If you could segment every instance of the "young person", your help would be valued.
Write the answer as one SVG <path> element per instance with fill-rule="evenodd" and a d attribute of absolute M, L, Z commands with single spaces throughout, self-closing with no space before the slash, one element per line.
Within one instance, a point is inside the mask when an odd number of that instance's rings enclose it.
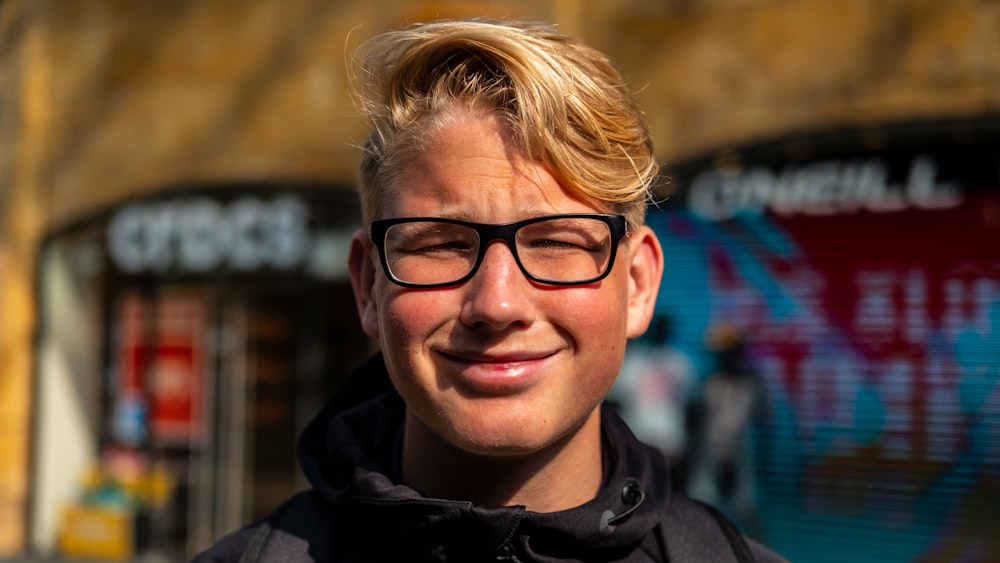
<path fill-rule="evenodd" d="M 636 440 L 622 421 L 600 407 L 620 368 L 627 339 L 642 335 L 652 315 L 664 261 L 659 241 L 643 221 L 650 185 L 657 171 L 648 131 L 622 77 L 603 55 L 545 25 L 475 20 L 425 24 L 375 37 L 363 46 L 357 83 L 360 105 L 374 126 L 363 152 L 360 187 L 364 225 L 350 243 L 349 271 L 363 328 L 379 345 L 380 353 L 354 373 L 350 383 L 307 428 L 300 440 L 300 462 L 313 487 L 289 501 L 268 518 L 226 537 L 196 561 L 782 561 L 779 557 L 740 534 L 718 513 L 671 490 L 663 455 Z"/>

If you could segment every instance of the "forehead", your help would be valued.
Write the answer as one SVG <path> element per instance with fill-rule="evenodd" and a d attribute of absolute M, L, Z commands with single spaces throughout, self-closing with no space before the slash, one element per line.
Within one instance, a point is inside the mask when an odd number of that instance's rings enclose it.
<path fill-rule="evenodd" d="M 576 213 L 605 212 L 604 207 L 585 200 L 555 177 L 546 164 L 525 158 L 512 141 L 503 119 L 495 114 L 479 112 L 456 119 L 442 122 L 408 150 L 386 182 L 378 217 L 424 216 L 446 216 L 486 222 L 503 222 L 552 213 Z"/>

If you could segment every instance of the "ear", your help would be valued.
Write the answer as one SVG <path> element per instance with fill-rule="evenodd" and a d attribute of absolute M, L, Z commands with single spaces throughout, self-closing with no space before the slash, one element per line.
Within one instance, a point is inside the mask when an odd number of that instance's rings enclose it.
<path fill-rule="evenodd" d="M 353 236 L 351 241 L 348 258 L 348 268 L 357 308 L 364 332 L 377 341 L 379 340 L 378 305 L 375 295 L 374 285 L 376 277 L 374 248 L 369 239 L 365 230 L 358 230 Z"/>
<path fill-rule="evenodd" d="M 664 262 L 662 248 L 656 236 L 649 227 L 643 226 L 630 235 L 628 241 L 630 250 L 627 331 L 628 338 L 636 338 L 645 332 L 652 318 L 663 272 Z"/>

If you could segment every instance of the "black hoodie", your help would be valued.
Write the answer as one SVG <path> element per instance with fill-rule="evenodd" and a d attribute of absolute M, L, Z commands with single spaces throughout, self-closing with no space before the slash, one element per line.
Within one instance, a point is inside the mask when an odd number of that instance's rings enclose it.
<path fill-rule="evenodd" d="M 194 559 L 196 563 L 246 561 L 275 562 L 348 561 L 352 562 L 487 561 L 699 561 L 712 562 L 739 561 L 777 562 L 783 560 L 752 541 L 746 540 L 716 511 L 670 490 L 666 465 L 660 453 L 638 441 L 617 416 L 605 409 L 602 416 L 605 468 L 604 485 L 594 499 L 579 507 L 552 513 L 536 513 L 519 506 L 486 509 L 468 502 L 428 498 L 400 482 L 398 466 L 405 405 L 390 387 L 382 359 L 378 355 L 353 374 L 347 389 L 336 396 L 307 427 L 299 440 L 299 462 L 313 488 L 292 498 L 265 520 L 233 533 Z M 349 408 L 343 407 L 358 400 L 358 395 L 377 395 Z"/>

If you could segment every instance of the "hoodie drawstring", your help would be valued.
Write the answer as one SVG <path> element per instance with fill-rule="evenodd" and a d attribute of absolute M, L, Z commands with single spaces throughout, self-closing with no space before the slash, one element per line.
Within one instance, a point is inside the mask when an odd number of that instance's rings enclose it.
<path fill-rule="evenodd" d="M 600 531 L 603 533 L 610 533 L 613 528 L 628 518 L 634 512 L 639 508 L 645 499 L 645 494 L 637 481 L 630 479 L 625 483 L 621 492 L 621 500 L 627 507 L 623 512 L 616 514 L 610 510 L 606 510 L 602 515 L 600 522 Z"/>

